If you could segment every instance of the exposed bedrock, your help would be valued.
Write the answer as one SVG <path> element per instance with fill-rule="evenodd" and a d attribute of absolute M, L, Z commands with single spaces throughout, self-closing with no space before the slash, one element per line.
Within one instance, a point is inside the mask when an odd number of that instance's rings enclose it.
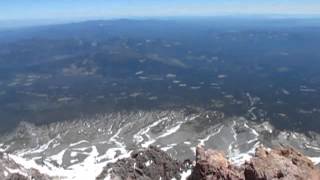
<path fill-rule="evenodd" d="M 320 180 L 320 172 L 308 158 L 294 149 L 290 148 L 269 149 L 262 147 L 257 147 L 255 154 L 251 159 L 240 166 L 234 166 L 227 161 L 222 153 L 210 149 L 206 150 L 202 147 L 198 145 L 196 152 L 196 165 L 188 179 L 191 180 L 214 180 L 218 179 L 237 180 L 272 180 L 276 179 L 289 180 Z"/>
<path fill-rule="evenodd" d="M 41 174 L 38 170 L 31 168 L 32 169 L 28 169 L 22 166 L 13 160 L 8 154 L 1 152 L 0 153 L 0 179 L 3 180 L 49 180 L 53 179 L 44 174 Z"/>
<path fill-rule="evenodd" d="M 254 156 L 248 161 L 241 165 L 234 165 L 230 163 L 222 152 L 210 149 L 206 150 L 203 146 L 198 146 L 196 149 L 196 156 L 195 161 L 186 160 L 184 163 L 180 162 L 159 149 L 153 146 L 146 149 L 132 152 L 129 158 L 118 160 L 117 162 L 107 165 L 97 179 L 105 179 L 118 180 L 122 179 L 127 180 L 140 180 L 159 179 L 166 180 L 177 179 L 200 180 L 273 180 L 277 179 L 286 180 L 320 180 L 320 170 L 305 156 L 292 148 L 288 148 L 268 149 L 264 147 L 259 147 L 257 148 Z"/>
<path fill-rule="evenodd" d="M 175 160 L 166 153 L 158 148 L 154 147 L 153 145 L 148 148 L 143 150 L 138 150 L 131 153 L 131 157 L 129 158 L 118 160 L 117 162 L 109 164 L 105 167 L 103 171 L 97 178 L 98 180 L 109 179 L 116 179 L 114 180 L 123 179 L 136 179 L 143 180 L 164 179 L 162 180 L 171 179 L 181 179 L 181 175 L 182 171 L 186 168 L 184 164 L 176 160 Z"/>

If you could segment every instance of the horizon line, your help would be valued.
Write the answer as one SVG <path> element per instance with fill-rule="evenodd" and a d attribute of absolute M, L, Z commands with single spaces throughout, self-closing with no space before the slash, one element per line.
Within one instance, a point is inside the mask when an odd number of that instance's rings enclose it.
<path fill-rule="evenodd" d="M 119 16 L 109 17 L 99 16 L 85 17 L 55 18 L 51 18 L 13 19 L 0 19 L 0 29 L 15 28 L 31 27 L 35 26 L 52 25 L 64 24 L 75 23 L 90 21 L 98 21 L 119 20 L 172 20 L 194 18 L 192 19 L 200 18 L 198 19 L 211 18 L 221 18 L 244 19 L 270 19 L 277 20 L 286 19 L 299 19 L 303 20 L 320 19 L 320 14 L 282 14 L 278 13 L 258 14 L 231 13 L 229 14 L 202 15 L 183 15 L 161 16 Z"/>

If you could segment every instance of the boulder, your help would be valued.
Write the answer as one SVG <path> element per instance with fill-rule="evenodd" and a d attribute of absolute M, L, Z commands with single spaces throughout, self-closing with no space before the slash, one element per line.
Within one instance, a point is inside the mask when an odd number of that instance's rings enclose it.
<path fill-rule="evenodd" d="M 192 173 L 188 178 L 188 180 L 216 180 L 220 179 L 227 180 L 243 180 L 244 178 L 241 172 L 231 165 L 225 157 L 225 156 L 222 152 L 216 151 L 209 149 L 210 150 L 205 150 L 203 146 L 198 146 L 196 149 L 196 164 L 192 171 Z"/>
<path fill-rule="evenodd" d="M 196 164 L 192 171 L 192 174 L 188 178 L 188 180 L 219 180 L 217 179 L 226 180 L 274 180 L 278 179 L 285 180 L 320 180 L 320 171 L 308 158 L 299 152 L 291 148 L 283 148 L 272 150 L 262 147 L 257 148 L 254 157 L 249 161 L 239 167 L 234 166 L 227 160 L 222 152 L 211 150 L 205 150 L 202 146 L 198 146 L 196 150 Z"/>
<path fill-rule="evenodd" d="M 116 180 L 120 179 L 125 180 L 142 180 L 165 179 L 180 179 L 180 174 L 184 168 L 184 165 L 180 162 L 174 159 L 165 152 L 154 146 L 150 146 L 149 148 L 142 150 L 135 151 L 131 153 L 131 157 L 119 160 L 117 162 L 109 164 L 105 167 L 103 171 L 96 179 L 100 180 L 104 179 L 109 176 L 111 180 Z"/>
<path fill-rule="evenodd" d="M 310 160 L 305 156 L 297 151 L 291 148 L 283 148 L 275 150 L 269 150 L 261 147 L 256 149 L 255 155 L 250 161 L 245 163 L 245 169 L 244 173 L 246 180 L 271 180 L 275 179 L 290 180 L 320 180 L 320 171 L 314 165 L 311 160 Z"/>

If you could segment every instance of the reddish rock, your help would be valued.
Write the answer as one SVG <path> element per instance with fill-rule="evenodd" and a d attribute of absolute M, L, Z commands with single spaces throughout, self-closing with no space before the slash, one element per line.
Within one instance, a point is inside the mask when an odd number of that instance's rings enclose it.
<path fill-rule="evenodd" d="M 261 147 L 256 149 L 255 156 L 250 161 L 239 167 L 234 167 L 227 160 L 222 152 L 211 150 L 206 150 L 199 145 L 196 150 L 196 164 L 188 180 L 275 180 L 279 179 L 284 180 L 320 180 L 320 172 L 307 157 L 291 148 L 286 148 L 275 150 L 271 150 Z"/>
<path fill-rule="evenodd" d="M 240 170 L 238 170 L 229 163 L 222 152 L 212 150 L 208 150 L 206 151 L 202 146 L 198 146 L 196 150 L 196 165 L 193 169 L 192 173 L 189 177 L 188 180 L 219 180 L 217 179 L 226 180 L 243 180 L 244 178 L 241 173 Z"/>
<path fill-rule="evenodd" d="M 291 148 L 275 150 L 268 150 L 264 148 L 257 148 L 255 156 L 250 161 L 245 163 L 245 169 L 244 173 L 246 180 L 272 180 L 276 179 L 289 180 L 320 180 L 320 172 L 307 157 L 298 152 Z"/>
<path fill-rule="evenodd" d="M 130 158 L 123 159 L 111 164 L 107 165 L 104 170 L 96 179 L 105 179 L 109 176 L 112 179 L 116 180 L 120 179 L 129 180 L 143 180 L 160 179 L 168 180 L 175 179 L 179 180 L 181 178 L 180 174 L 187 169 L 191 169 L 192 171 L 191 175 L 186 179 L 191 180 L 278 180 L 320 180 L 320 172 L 307 157 L 291 148 L 286 148 L 275 150 L 271 150 L 261 147 L 256 149 L 255 157 L 250 158 L 252 159 L 239 167 L 234 166 L 227 160 L 222 152 L 211 150 L 205 150 L 202 146 L 198 146 L 196 150 L 196 162 L 192 163 L 189 161 L 182 163 L 173 159 L 166 153 L 155 147 L 150 147 L 144 150 L 133 152 Z"/>

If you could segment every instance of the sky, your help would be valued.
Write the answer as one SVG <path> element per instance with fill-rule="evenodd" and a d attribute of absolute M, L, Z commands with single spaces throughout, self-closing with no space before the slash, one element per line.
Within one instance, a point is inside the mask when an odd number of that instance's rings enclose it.
<path fill-rule="evenodd" d="M 132 17 L 159 17 L 178 16 L 210 16 L 221 15 L 242 14 L 246 15 L 257 14 L 265 14 L 300 15 L 298 14 L 309 15 L 320 14 L 320 0 L 0 0 L 0 21 L 13 20 L 27 20 L 31 19 L 35 20 L 40 19 L 54 19 L 58 20 L 69 19 L 84 19 L 107 18 Z"/>

